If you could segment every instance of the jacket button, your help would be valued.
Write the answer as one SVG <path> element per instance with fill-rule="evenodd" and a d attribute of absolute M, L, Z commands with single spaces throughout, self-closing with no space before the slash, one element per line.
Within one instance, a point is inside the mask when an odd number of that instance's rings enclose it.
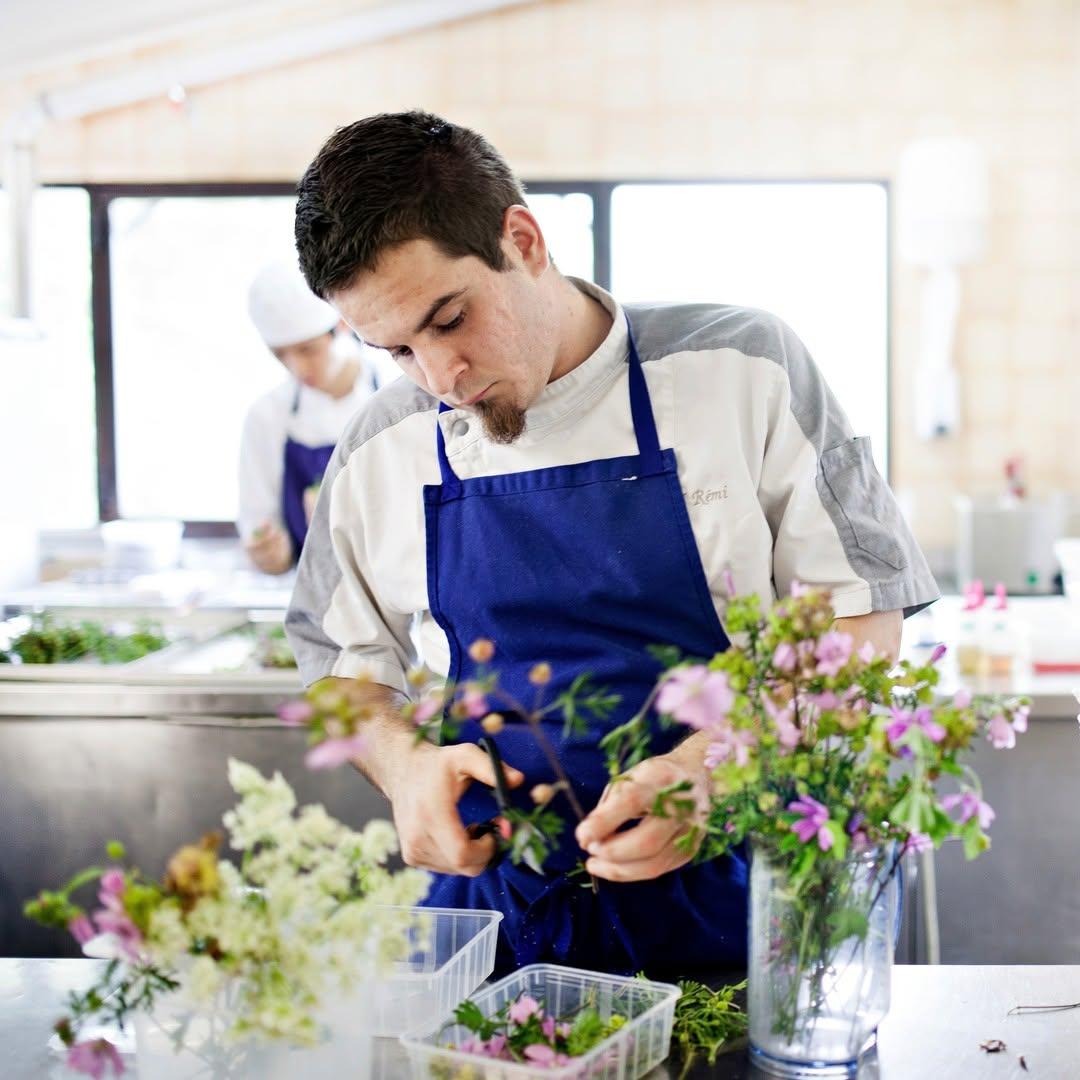
<path fill-rule="evenodd" d="M 461 437 L 469 433 L 469 425 L 468 421 L 459 419 L 454 422 L 451 428 L 452 435 L 456 437 Z"/>

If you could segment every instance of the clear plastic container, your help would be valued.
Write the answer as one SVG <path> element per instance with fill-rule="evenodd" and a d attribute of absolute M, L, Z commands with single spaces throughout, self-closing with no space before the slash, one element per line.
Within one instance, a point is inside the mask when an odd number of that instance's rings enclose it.
<path fill-rule="evenodd" d="M 676 1002 L 681 992 L 675 985 L 610 975 L 547 964 L 538 964 L 522 968 L 471 997 L 485 1015 L 495 1014 L 503 1005 L 526 993 L 542 1003 L 550 1016 L 565 1017 L 585 1007 L 594 1007 L 605 1022 L 618 1013 L 628 1020 L 620 1030 L 585 1054 L 558 1069 L 521 1063 L 496 1061 L 450 1049 L 472 1034 L 461 1025 L 435 1026 L 402 1036 L 401 1041 L 408 1055 L 414 1080 L 441 1080 L 464 1075 L 476 1080 L 630 1080 L 644 1076 L 668 1056 Z M 455 1001 L 442 1017 L 443 1022 L 451 1016 Z"/>
<path fill-rule="evenodd" d="M 417 914 L 411 934 L 413 945 L 408 955 L 375 981 L 372 1029 L 376 1036 L 397 1036 L 406 1031 L 427 1027 L 453 1012 L 454 1008 L 488 978 L 494 967 L 498 928 L 503 916 L 501 912 L 485 910 L 458 910 L 431 907 L 411 909 Z"/>

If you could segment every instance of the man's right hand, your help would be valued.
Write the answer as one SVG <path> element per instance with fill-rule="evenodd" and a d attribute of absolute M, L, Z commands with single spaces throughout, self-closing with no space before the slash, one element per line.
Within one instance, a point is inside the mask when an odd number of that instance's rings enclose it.
<path fill-rule="evenodd" d="M 283 574 L 291 567 L 293 554 L 291 540 L 287 532 L 279 526 L 270 522 L 265 522 L 254 530 L 250 539 L 245 545 L 245 549 L 254 563 L 262 572 L 270 574 Z"/>
<path fill-rule="evenodd" d="M 403 858 L 408 865 L 442 873 L 474 877 L 483 872 L 495 854 L 495 839 L 489 835 L 476 840 L 469 837 L 460 819 L 457 803 L 473 781 L 494 787 L 495 778 L 491 758 L 476 745 L 435 746 L 425 742 L 414 745 L 399 756 L 392 771 L 384 780 L 384 790 L 391 801 Z M 516 787 L 524 781 L 524 774 L 508 765 L 503 766 L 509 786 Z"/>

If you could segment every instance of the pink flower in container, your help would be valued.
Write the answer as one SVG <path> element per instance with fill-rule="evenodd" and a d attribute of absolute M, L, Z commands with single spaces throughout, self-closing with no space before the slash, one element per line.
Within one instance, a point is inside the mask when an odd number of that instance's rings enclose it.
<path fill-rule="evenodd" d="M 904 843 L 901 853 L 906 854 L 912 853 L 917 854 L 932 850 L 934 846 L 932 840 L 928 835 L 916 831 L 909 834 L 908 838 Z"/>
<path fill-rule="evenodd" d="M 816 838 L 819 848 L 823 851 L 830 850 L 834 842 L 834 837 L 828 828 L 829 814 L 827 807 L 806 794 L 791 803 L 786 808 L 791 812 L 801 815 L 801 819 L 792 825 L 792 830 L 804 844 Z"/>
<path fill-rule="evenodd" d="M 715 741 L 711 742 L 706 750 L 705 767 L 711 769 L 724 762 L 733 759 L 736 765 L 742 767 L 748 763 L 750 749 L 758 743 L 754 732 L 727 727 L 714 733 Z"/>
<path fill-rule="evenodd" d="M 988 726 L 988 737 L 995 749 L 1013 749 L 1016 744 L 1016 731 L 1023 733 L 1027 730 L 1027 709 L 1017 710 L 1012 724 L 1005 714 L 997 714 L 991 719 Z"/>
<path fill-rule="evenodd" d="M 77 1042 L 69 1049 L 66 1060 L 67 1066 L 73 1070 L 100 1080 L 104 1077 L 107 1069 L 115 1076 L 121 1076 L 124 1071 L 123 1062 L 116 1047 L 105 1038 Z"/>
<path fill-rule="evenodd" d="M 822 635 L 815 649 L 815 656 L 818 662 L 817 669 L 818 674 L 835 677 L 846 664 L 850 658 L 853 648 L 853 639 L 851 635 L 840 631 L 830 631 Z"/>
<path fill-rule="evenodd" d="M 71 919 L 68 925 L 68 929 L 79 945 L 83 946 L 95 936 L 96 931 L 88 916 L 83 913 Z"/>
<path fill-rule="evenodd" d="M 945 796 L 942 800 L 942 807 L 949 812 L 959 807 L 959 821 L 964 824 L 973 817 L 978 817 L 980 828 L 988 829 L 997 815 L 990 805 L 981 799 L 974 791 L 969 790 L 959 794 L 952 794 Z"/>
<path fill-rule="evenodd" d="M 734 702 L 734 693 L 730 688 L 726 674 L 719 672 L 711 672 L 703 665 L 692 665 L 674 671 L 665 679 L 657 697 L 657 708 L 660 713 L 671 715 L 676 721 L 699 730 L 715 727 L 726 718 Z"/>
<path fill-rule="evenodd" d="M 514 1023 L 519 1025 L 524 1024 L 531 1015 L 542 1015 L 542 1010 L 538 1002 L 527 994 L 522 994 L 516 1001 L 511 1004 L 509 1011 L 509 1019 Z"/>

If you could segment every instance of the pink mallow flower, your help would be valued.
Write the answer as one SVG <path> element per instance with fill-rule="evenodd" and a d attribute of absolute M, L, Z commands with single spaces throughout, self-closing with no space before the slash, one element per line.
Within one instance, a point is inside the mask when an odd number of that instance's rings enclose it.
<path fill-rule="evenodd" d="M 709 744 L 706 751 L 705 762 L 706 767 L 711 769 L 723 762 L 733 759 L 737 766 L 742 767 L 748 763 L 750 749 L 757 745 L 757 738 L 753 731 L 745 730 L 738 730 L 728 726 L 713 731 L 714 741 Z"/>
<path fill-rule="evenodd" d="M 67 928 L 80 946 L 84 945 L 95 936 L 97 932 L 90 920 L 85 914 L 80 914 L 69 921 Z"/>
<path fill-rule="evenodd" d="M 522 994 L 516 1001 L 511 1004 L 509 1011 L 509 1019 L 514 1023 L 519 1025 L 523 1024 L 533 1015 L 542 1016 L 542 1008 L 536 1000 L 527 994 Z"/>
<path fill-rule="evenodd" d="M 874 662 L 878 655 L 877 651 L 872 641 L 866 641 L 859 649 L 857 655 L 860 661 L 868 665 Z"/>
<path fill-rule="evenodd" d="M 466 684 L 461 694 L 460 701 L 465 710 L 467 716 L 472 719 L 479 719 L 485 716 L 490 710 L 485 694 L 475 684 Z"/>
<path fill-rule="evenodd" d="M 305 701 L 290 701 L 281 705 L 277 711 L 278 717 L 285 726 L 297 727 L 304 726 L 314 714 L 314 708 Z"/>
<path fill-rule="evenodd" d="M 541 1043 L 537 1043 L 524 1047 L 523 1055 L 533 1064 L 543 1068 L 561 1067 L 570 1061 L 568 1055 L 556 1052 L 552 1047 Z"/>
<path fill-rule="evenodd" d="M 124 1071 L 123 1062 L 116 1047 L 105 1038 L 81 1041 L 70 1047 L 65 1061 L 70 1069 L 90 1076 L 97 1080 L 101 1080 L 108 1068 L 114 1076 L 121 1076 Z"/>
<path fill-rule="evenodd" d="M 968 790 L 960 794 L 952 794 L 945 796 L 942 800 L 942 806 L 947 812 L 959 807 L 959 820 L 961 824 L 965 823 L 973 817 L 977 816 L 981 828 L 988 829 L 996 816 L 995 811 L 972 790 Z"/>
<path fill-rule="evenodd" d="M 853 651 L 853 635 L 838 631 L 829 631 L 820 638 L 816 647 L 814 655 L 818 661 L 817 668 L 818 674 L 835 677 L 848 661 Z"/>
<path fill-rule="evenodd" d="M 1015 722 L 1011 723 L 1005 714 L 997 714 L 990 720 L 987 735 L 995 749 L 1013 749 L 1016 744 L 1016 731 L 1026 731 L 1027 723 L 1026 714 L 1019 725 Z"/>
<path fill-rule="evenodd" d="M 726 718 L 734 702 L 734 693 L 729 686 L 726 674 L 722 672 L 711 672 L 703 665 L 693 665 L 673 671 L 665 678 L 657 698 L 657 708 L 660 713 L 670 715 L 678 722 L 700 730 L 714 728 Z"/>
<path fill-rule="evenodd" d="M 931 741 L 936 743 L 945 738 L 946 732 L 945 728 L 933 720 L 932 709 L 928 706 L 921 706 L 913 711 L 892 706 L 890 711 L 893 719 L 886 729 L 886 734 L 890 742 L 895 744 L 904 737 L 911 727 L 919 728 Z M 911 757 L 910 748 L 903 747 L 902 756 Z"/>
<path fill-rule="evenodd" d="M 775 668 L 786 673 L 794 670 L 798 660 L 798 655 L 794 646 L 789 642 L 781 642 L 776 648 L 773 655 L 772 663 Z"/>
<path fill-rule="evenodd" d="M 956 709 L 966 709 L 971 705 L 973 697 L 970 691 L 965 688 L 961 688 L 953 695 L 952 704 Z"/>
<path fill-rule="evenodd" d="M 142 935 L 123 907 L 123 896 L 126 886 L 123 870 L 114 867 L 106 871 L 100 879 L 98 898 L 102 907 L 93 914 L 93 922 L 99 933 L 111 936 L 113 947 L 126 958 L 132 960 L 138 960 L 143 940 Z"/>
<path fill-rule="evenodd" d="M 802 819 L 792 824 L 792 830 L 802 842 L 806 843 L 816 838 L 819 848 L 823 851 L 828 851 L 833 845 L 834 839 L 830 830 L 826 827 L 829 820 L 829 811 L 824 805 L 809 796 L 802 796 L 788 805 L 788 811 L 801 815 Z"/>
<path fill-rule="evenodd" d="M 431 695 L 424 698 L 417 703 L 412 713 L 412 722 L 418 726 L 427 722 L 435 716 L 443 706 L 442 697 Z"/>
<path fill-rule="evenodd" d="M 917 854 L 932 850 L 934 845 L 932 840 L 928 835 L 918 832 L 911 832 L 902 847 L 901 854 L 906 854 L 913 853 Z"/>
<path fill-rule="evenodd" d="M 794 712 L 791 703 L 780 709 L 768 694 L 762 694 L 762 703 L 767 713 L 775 726 L 779 743 L 784 750 L 794 749 L 800 741 L 801 732 L 794 720 Z"/>
<path fill-rule="evenodd" d="M 308 768 L 315 770 L 336 768 L 363 754 L 367 747 L 367 742 L 363 735 L 355 734 L 326 740 L 311 748 L 305 756 L 305 763 Z"/>

